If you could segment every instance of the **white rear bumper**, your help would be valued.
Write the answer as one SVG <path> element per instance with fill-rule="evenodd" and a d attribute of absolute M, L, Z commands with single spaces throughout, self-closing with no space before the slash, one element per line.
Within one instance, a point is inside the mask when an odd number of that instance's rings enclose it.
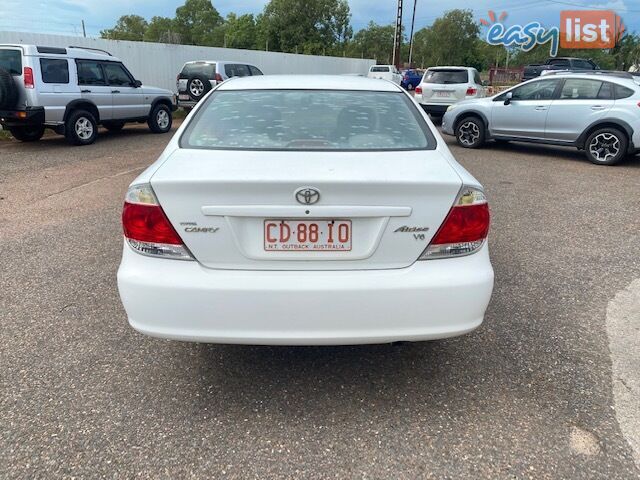
<path fill-rule="evenodd" d="M 118 276 L 118 288 L 132 327 L 145 334 L 172 339 L 219 343 L 282 345 L 305 345 L 383 343 L 397 341 L 416 341 L 449 337 L 464 334 L 478 327 L 481 323 L 492 292 L 494 276 L 486 244 L 478 253 L 462 258 L 421 261 L 407 268 L 390 270 L 346 271 L 235 271 L 207 269 L 196 262 L 179 261 L 146 257 L 133 252 L 126 244 Z"/>

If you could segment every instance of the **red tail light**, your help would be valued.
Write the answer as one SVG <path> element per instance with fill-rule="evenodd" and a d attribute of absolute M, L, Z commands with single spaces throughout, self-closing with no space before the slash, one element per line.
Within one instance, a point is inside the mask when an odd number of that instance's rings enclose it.
<path fill-rule="evenodd" d="M 167 218 L 162 209 L 159 205 L 152 205 L 134 204 L 125 202 L 122 216 L 124 235 L 129 239 L 136 240 L 142 242 L 158 243 L 176 245 L 182 245 L 183 243 L 181 239 Z"/>
<path fill-rule="evenodd" d="M 33 71 L 31 67 L 24 67 L 23 74 L 24 84 L 25 88 L 32 89 L 34 88 L 34 80 Z"/>
<path fill-rule="evenodd" d="M 420 86 L 415 87 L 415 90 L 414 90 L 416 94 L 422 94 L 423 92 L 422 87 Z"/>
<path fill-rule="evenodd" d="M 222 74 L 217 73 L 216 72 L 215 77 L 216 82 L 223 82 L 224 80 L 221 75 Z"/>
<path fill-rule="evenodd" d="M 192 259 L 181 238 L 171 224 L 158 202 L 150 185 L 145 184 L 130 186 L 125 199 L 122 216 L 124 235 L 131 248 L 141 254 L 160 257 L 187 260 Z"/>
<path fill-rule="evenodd" d="M 477 89 L 473 87 L 468 87 L 467 92 L 466 90 L 466 95 L 468 96 L 472 96 L 477 94 Z"/>
<path fill-rule="evenodd" d="M 453 207 L 444 223 L 439 230 L 430 244 L 434 245 L 451 244 L 465 242 L 473 242 L 485 239 L 488 233 L 490 220 L 489 208 L 487 203 L 482 204 Z"/>
<path fill-rule="evenodd" d="M 485 195 L 481 190 L 474 188 L 466 188 L 460 196 L 450 211 L 445 220 L 427 248 L 419 259 L 442 258 L 470 254 L 480 249 L 488 235 L 490 224 L 490 214 Z"/>

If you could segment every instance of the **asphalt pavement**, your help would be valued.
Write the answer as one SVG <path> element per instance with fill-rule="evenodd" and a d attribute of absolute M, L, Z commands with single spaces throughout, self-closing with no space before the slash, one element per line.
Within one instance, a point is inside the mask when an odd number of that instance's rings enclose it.
<path fill-rule="evenodd" d="M 447 139 L 456 158 L 486 186 L 493 218 L 490 246 L 496 277 L 495 291 L 482 328 L 471 334 L 450 340 L 414 344 L 341 347 L 269 347 L 223 346 L 165 341 L 142 336 L 129 327 L 115 285 L 122 244 L 119 216 L 127 184 L 160 154 L 170 135 L 153 135 L 144 127 L 133 126 L 120 133 L 103 133 L 92 147 L 69 147 L 62 137 L 48 137 L 33 145 L 0 140 L 0 478 L 158 478 L 519 479 L 639 479 L 633 447 L 639 413 L 632 404 L 639 396 L 637 352 L 626 353 L 620 342 L 639 337 L 637 301 L 640 275 L 640 157 L 613 168 L 590 165 L 581 153 L 570 149 L 519 144 L 491 145 L 479 150 L 462 150 Z"/>

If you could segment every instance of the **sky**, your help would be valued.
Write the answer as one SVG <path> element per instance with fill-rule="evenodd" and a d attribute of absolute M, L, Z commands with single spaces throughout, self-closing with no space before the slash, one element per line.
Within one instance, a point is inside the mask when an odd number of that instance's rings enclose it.
<path fill-rule="evenodd" d="M 100 30 L 112 27 L 120 16 L 128 14 L 137 14 L 149 19 L 153 16 L 174 16 L 175 8 L 183 4 L 183 0 L 0 0 L 0 30 L 27 31 L 73 35 L 82 35 L 81 21 L 84 19 L 88 36 L 99 36 Z M 458 8 L 472 8 L 476 19 L 488 18 L 487 11 L 494 10 L 498 15 L 504 11 L 508 13 L 505 24 L 524 24 L 536 20 L 547 26 L 558 26 L 560 10 L 607 9 L 616 11 L 621 17 L 628 31 L 640 32 L 640 0 L 476 0 L 472 2 L 461 0 L 417 0 L 416 17 L 416 30 L 429 25 L 447 10 Z M 380 24 L 394 24 L 397 5 L 397 0 L 349 0 L 352 16 L 352 25 L 356 31 L 372 20 Z M 232 11 L 239 14 L 261 12 L 268 0 L 212 0 L 214 7 L 224 16 Z M 413 2 L 404 0 L 404 23 L 408 34 L 410 24 Z"/>

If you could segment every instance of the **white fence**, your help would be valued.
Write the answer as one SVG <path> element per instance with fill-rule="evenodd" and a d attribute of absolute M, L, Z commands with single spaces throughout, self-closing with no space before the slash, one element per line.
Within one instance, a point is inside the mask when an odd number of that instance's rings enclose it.
<path fill-rule="evenodd" d="M 147 84 L 176 91 L 175 79 L 184 63 L 193 60 L 220 60 L 244 62 L 255 65 L 266 74 L 366 74 L 375 60 L 293 54 L 236 49 L 111 40 L 44 34 L 0 31 L 0 43 L 17 43 L 59 47 L 78 46 L 102 49 L 121 59 L 136 78 Z"/>

